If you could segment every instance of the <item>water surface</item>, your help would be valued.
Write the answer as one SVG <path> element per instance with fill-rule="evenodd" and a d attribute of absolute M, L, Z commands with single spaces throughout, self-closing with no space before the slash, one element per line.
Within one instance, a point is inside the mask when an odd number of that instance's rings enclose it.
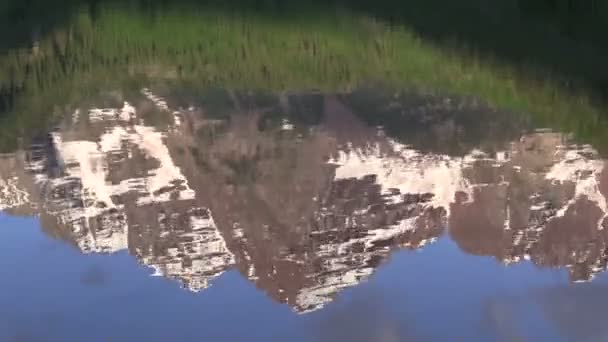
<path fill-rule="evenodd" d="M 218 5 L 121 6 L 72 1 L 61 14 L 32 26 L 36 13 L 8 6 L 26 34 L 6 43 L 0 56 L 0 149 L 0 340 L 17 341 L 283 341 L 538 341 L 601 341 L 608 338 L 605 326 L 608 249 L 608 175 L 601 76 L 582 68 L 551 68 L 569 65 L 567 60 L 534 59 L 534 63 L 515 64 L 513 54 L 486 55 L 491 48 L 459 26 L 453 31 L 477 48 L 479 55 L 443 42 L 440 27 L 430 32 L 406 15 L 391 17 L 364 7 L 339 5 L 319 17 L 314 4 L 298 15 L 284 8 L 243 5 L 237 15 Z M 597 47 L 583 56 L 592 62 L 603 48 L 581 27 L 567 40 Z M 539 26 L 538 9 L 506 6 L 533 28 Z M 548 25 L 544 34 L 559 34 Z"/>

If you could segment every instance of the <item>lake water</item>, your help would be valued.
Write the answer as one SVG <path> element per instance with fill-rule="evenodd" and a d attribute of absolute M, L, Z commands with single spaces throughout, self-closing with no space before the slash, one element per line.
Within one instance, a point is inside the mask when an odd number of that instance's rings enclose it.
<path fill-rule="evenodd" d="M 572 8 L 570 34 L 563 34 L 563 15 L 548 8 L 513 7 L 503 0 L 495 13 L 473 0 L 443 11 L 479 9 L 480 14 L 527 26 L 529 40 L 495 49 L 467 31 L 466 25 L 430 29 L 405 13 L 386 16 L 384 4 L 373 11 L 362 5 L 308 5 L 297 9 L 243 2 L 238 12 L 217 4 L 167 4 L 66 1 L 62 10 L 35 1 L 27 6 L 9 2 L 0 12 L 14 29 L 0 48 L 0 341 L 607 341 L 608 287 L 608 124 L 603 97 L 604 71 L 594 61 L 602 60 L 604 48 L 587 29 L 606 18 L 604 8 L 594 2 L 588 27 L 579 25 L 589 8 Z M 574 58 L 546 59 L 543 53 L 576 46 L 589 47 Z M 458 48 L 442 39 L 452 31 L 468 48 Z M 412 4 L 423 15 L 440 17 L 446 13 Z M 521 48 L 527 44 L 539 46 L 539 50 Z M 524 52 L 527 63 L 515 61 Z"/>

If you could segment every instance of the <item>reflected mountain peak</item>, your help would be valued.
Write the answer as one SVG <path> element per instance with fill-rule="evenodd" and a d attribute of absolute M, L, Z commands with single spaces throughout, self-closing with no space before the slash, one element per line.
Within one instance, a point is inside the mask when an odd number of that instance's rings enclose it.
<path fill-rule="evenodd" d="M 363 112 L 351 94 L 326 95 L 317 93 L 266 94 L 214 90 L 215 104 L 196 103 L 200 98 L 176 98 L 145 88 L 128 99 L 118 96 L 113 101 L 118 105 L 72 111 L 49 136 L 35 141 L 28 149 L 3 157 L 5 161 L 0 168 L 0 208 L 14 214 L 39 215 L 45 232 L 72 243 L 84 253 L 112 253 L 126 249 L 156 274 L 177 280 L 194 293 L 210 286 L 211 281 L 232 266 L 272 297 L 302 313 L 318 310 L 333 300 L 338 293 L 369 278 L 395 249 L 423 249 L 447 232 L 463 251 L 474 254 L 492 256 L 506 264 L 528 260 L 540 266 L 567 267 L 573 281 L 589 280 L 606 269 L 606 174 L 605 163 L 591 146 L 575 144 L 569 135 L 546 130 L 514 130 L 510 139 L 496 140 L 488 130 L 490 142 L 463 154 L 450 154 L 449 138 L 427 149 L 421 136 L 394 137 L 388 127 L 367 122 L 370 106 Z M 479 130 L 487 121 L 457 121 L 464 108 L 461 103 L 453 116 L 443 117 L 451 122 L 449 130 Z M 447 133 L 445 121 L 435 121 L 427 134 Z M 417 121 L 410 112 L 410 125 L 429 125 L 428 120 Z M 400 100 L 412 102 L 416 95 L 407 95 Z M 367 101 L 374 104 L 374 94 L 366 93 Z M 428 117 L 436 115 L 427 109 L 421 115 Z M 366 98 L 358 91 L 357 102 Z"/>

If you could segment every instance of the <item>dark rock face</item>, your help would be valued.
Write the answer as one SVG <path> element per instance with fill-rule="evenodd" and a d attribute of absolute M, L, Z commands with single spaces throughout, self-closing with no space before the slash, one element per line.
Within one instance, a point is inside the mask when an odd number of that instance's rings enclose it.
<path fill-rule="evenodd" d="M 570 145 L 566 136 L 545 132 L 526 136 L 512 145 L 509 162 L 497 164 L 489 161 L 477 161 L 471 169 L 466 171 L 474 189 L 472 202 L 453 204 L 450 220 L 450 235 L 468 253 L 493 256 L 507 263 L 528 259 L 540 266 L 553 267 L 568 267 L 572 281 L 590 280 L 595 273 L 605 270 L 605 234 L 603 222 L 606 214 L 604 193 L 605 181 L 604 161 L 596 159 L 594 152 L 587 147 Z"/>

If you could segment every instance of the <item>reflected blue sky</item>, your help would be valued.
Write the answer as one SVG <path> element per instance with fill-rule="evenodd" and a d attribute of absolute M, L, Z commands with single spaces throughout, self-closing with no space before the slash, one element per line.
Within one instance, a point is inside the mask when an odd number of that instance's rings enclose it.
<path fill-rule="evenodd" d="M 578 304 L 570 310 L 590 318 L 607 310 L 593 303 L 607 281 L 603 275 L 590 284 L 569 284 L 565 271 L 537 268 L 527 261 L 507 267 L 493 259 L 464 254 L 447 237 L 423 250 L 398 252 L 367 281 L 341 292 L 336 300 L 321 310 L 305 315 L 297 315 L 287 305 L 277 304 L 233 269 L 214 280 L 210 288 L 195 294 L 179 287 L 177 282 L 160 277 L 152 277 L 149 269 L 140 265 L 126 251 L 110 255 L 84 255 L 64 242 L 50 238 L 40 230 L 37 220 L 1 215 L 0 224 L 0 340 L 54 340 L 121 341 L 136 340 L 326 341 L 479 340 L 540 340 L 565 341 L 569 338 L 584 337 L 594 340 L 601 337 L 603 325 L 588 323 L 585 331 L 576 331 L 577 324 L 563 325 L 564 317 L 573 301 Z"/>
<path fill-rule="evenodd" d="M 63 242 L 51 239 L 41 232 L 35 219 L 14 218 L 2 215 L 0 219 L 0 252 L 2 261 L 0 267 L 0 340 L 9 340 L 16 337 L 29 339 L 105 341 L 199 339 L 219 340 L 252 340 L 261 341 L 289 336 L 293 340 L 292 332 L 303 324 L 287 306 L 273 303 L 235 271 L 229 271 L 213 282 L 213 286 L 202 293 L 194 294 L 180 288 L 177 283 L 161 277 L 151 277 L 150 269 L 139 265 L 126 251 L 110 255 L 81 255 L 79 251 Z M 101 272 L 103 281 L 93 284 L 82 279 L 93 270 Z"/>

